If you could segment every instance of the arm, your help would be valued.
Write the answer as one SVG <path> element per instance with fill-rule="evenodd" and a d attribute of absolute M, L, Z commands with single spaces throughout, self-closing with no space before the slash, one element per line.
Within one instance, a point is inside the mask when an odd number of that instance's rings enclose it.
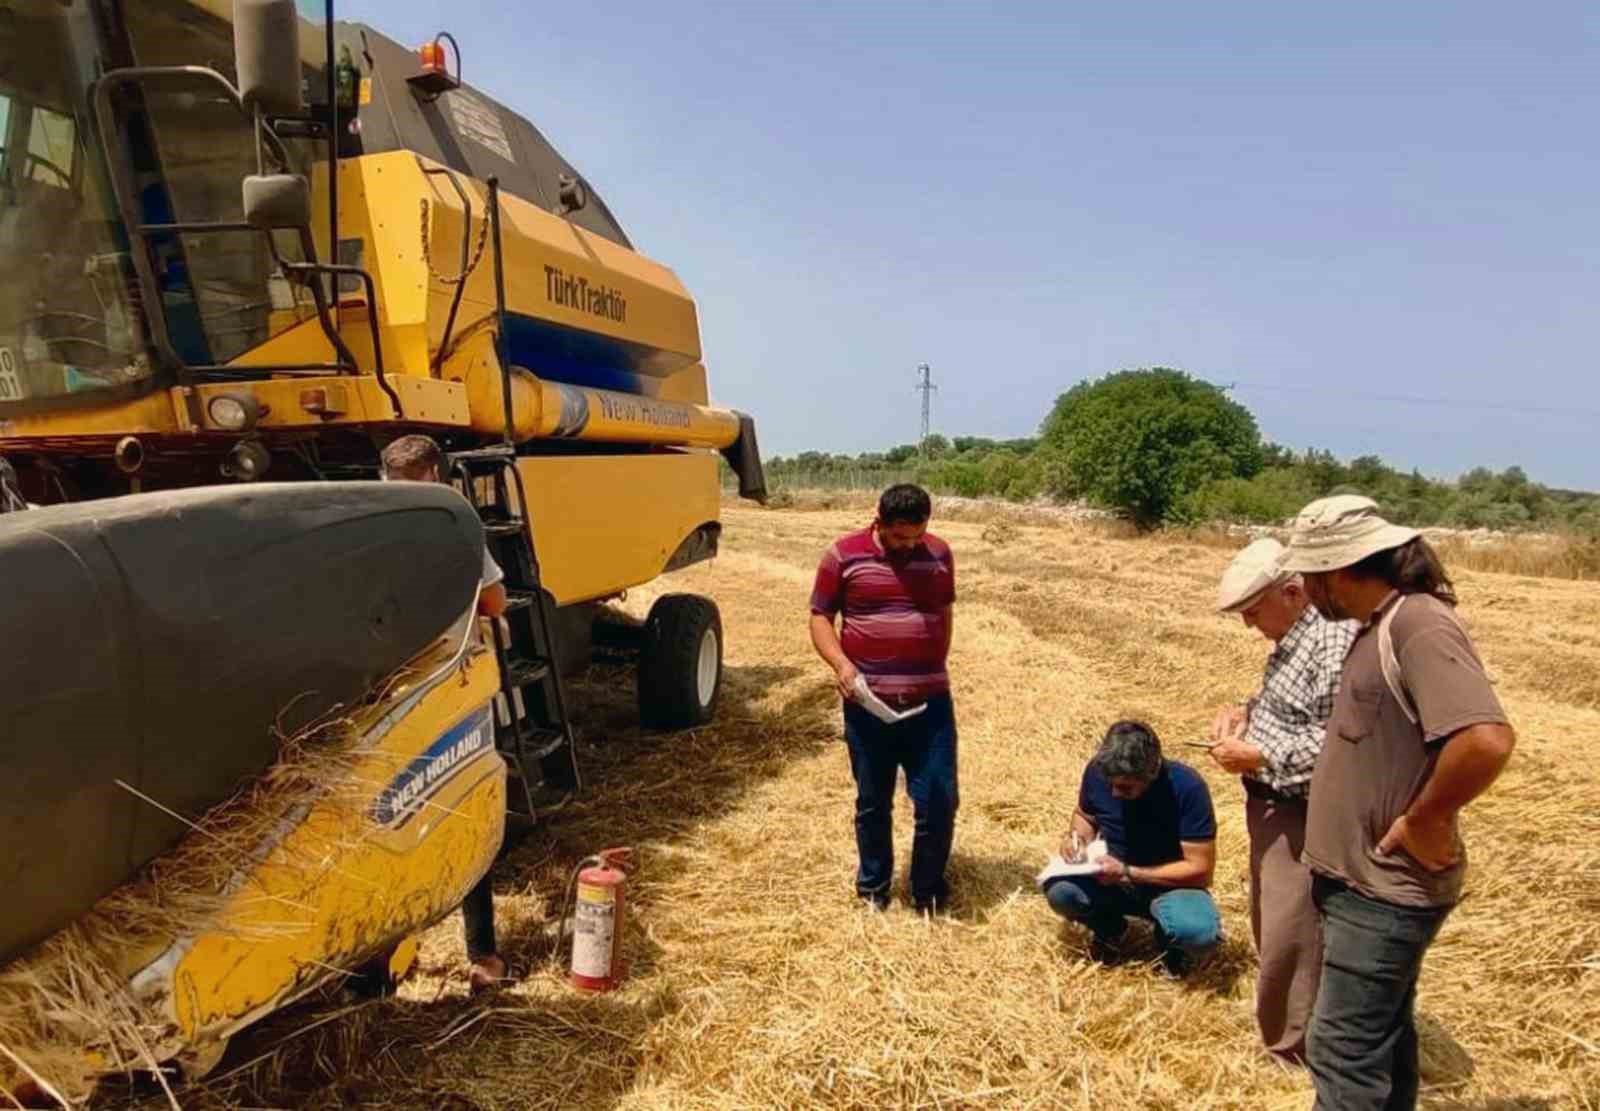
<path fill-rule="evenodd" d="M 947 657 L 953 640 L 953 606 L 955 599 L 955 564 L 953 552 L 946 550 L 945 561 L 948 571 L 948 592 L 940 613 L 945 636 L 942 648 L 942 655 Z"/>
<path fill-rule="evenodd" d="M 1310 648 L 1313 654 L 1310 678 L 1303 683 L 1295 678 L 1305 667 L 1293 660 L 1286 666 L 1268 670 L 1261 695 L 1251 699 L 1242 715 L 1227 719 L 1218 715 L 1218 745 L 1210 753 L 1216 763 L 1233 774 L 1264 773 L 1274 786 L 1282 787 L 1307 781 L 1312 773 L 1324 742 L 1326 722 L 1331 715 L 1341 679 L 1344 659 L 1354 635 L 1346 625 L 1322 626 Z M 1288 704 L 1298 711 L 1287 720 L 1261 710 L 1261 699 L 1270 691 L 1279 702 Z"/>
<path fill-rule="evenodd" d="M 1130 884 L 1145 884 L 1151 887 L 1197 887 L 1203 890 L 1211 886 L 1211 875 L 1216 869 L 1216 842 L 1212 840 L 1183 840 L 1178 844 L 1184 851 L 1184 858 L 1165 864 L 1135 865 L 1125 870 Z M 1122 861 L 1117 861 L 1117 871 L 1111 873 L 1101 865 L 1101 876 L 1121 880 L 1123 875 Z"/>
<path fill-rule="evenodd" d="M 1180 860 L 1153 866 L 1127 866 L 1109 856 L 1102 861 L 1100 878 L 1102 882 L 1115 883 L 1125 881 L 1135 884 L 1172 888 L 1195 888 L 1204 890 L 1210 888 L 1215 866 L 1215 841 L 1181 841 L 1180 845 L 1183 856 Z"/>
<path fill-rule="evenodd" d="M 1216 856 L 1215 843 L 1217 832 L 1214 809 L 1204 780 L 1186 769 L 1182 780 L 1177 780 L 1177 832 L 1181 856 L 1178 860 L 1150 866 L 1130 866 L 1110 858 L 1102 862 L 1100 882 L 1125 882 L 1171 888 L 1209 888 L 1213 877 Z"/>
<path fill-rule="evenodd" d="M 845 655 L 836 632 L 832 617 L 824 614 L 812 612 L 809 625 L 812 643 L 818 655 L 833 668 L 841 695 L 847 699 L 853 700 L 855 696 L 854 685 L 858 672 L 856 668 Z"/>
<path fill-rule="evenodd" d="M 1460 810 L 1486 790 L 1500 775 L 1515 748 L 1515 733 L 1508 724 L 1484 723 L 1467 727 L 1445 741 L 1435 768 L 1409 809 L 1396 820 L 1378 845 L 1378 853 L 1388 854 L 1400 846 L 1426 868 L 1440 871 L 1454 864 L 1459 853 L 1455 832 L 1455 819 Z"/>
<path fill-rule="evenodd" d="M 477 611 L 479 615 L 491 618 L 499 618 L 505 613 L 507 606 L 507 593 L 503 583 L 497 582 L 481 588 L 478 600 Z"/>
<path fill-rule="evenodd" d="M 1419 713 L 1423 742 L 1441 745 L 1434 768 L 1415 799 L 1378 842 L 1379 854 L 1402 848 L 1425 869 L 1439 872 L 1456 864 L 1460 851 L 1455 817 L 1462 808 L 1488 788 L 1501 773 L 1515 747 L 1515 734 L 1460 623 L 1435 624 L 1409 636 L 1402 634 L 1400 622 L 1429 616 L 1412 603 L 1395 621 L 1395 644 L 1404 680 Z"/>
<path fill-rule="evenodd" d="M 478 615 L 494 619 L 500 618 L 506 611 L 508 598 L 502 570 L 486 548 L 483 554 L 482 572 L 477 607 Z"/>

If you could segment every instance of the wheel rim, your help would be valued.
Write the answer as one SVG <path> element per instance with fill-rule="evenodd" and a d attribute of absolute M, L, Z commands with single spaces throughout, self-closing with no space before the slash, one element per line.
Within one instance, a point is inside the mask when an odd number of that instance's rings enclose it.
<path fill-rule="evenodd" d="M 703 634 L 700 645 L 697 669 L 697 692 L 701 707 L 710 705 L 716 690 L 719 666 L 719 656 L 717 635 L 714 629 L 708 627 Z"/>

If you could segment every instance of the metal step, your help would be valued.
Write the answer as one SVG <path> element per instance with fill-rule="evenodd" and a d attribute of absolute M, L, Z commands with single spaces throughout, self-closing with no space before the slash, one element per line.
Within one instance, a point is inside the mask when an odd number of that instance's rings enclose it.
<path fill-rule="evenodd" d="M 558 751 L 566 744 L 566 735 L 562 731 L 545 729 L 533 729 L 525 731 L 524 736 L 525 751 L 522 758 L 528 761 L 540 761 Z M 517 760 L 511 759 L 506 762 L 512 776 L 521 776 Z M 505 750 L 507 755 L 516 755 L 510 749 L 516 738 L 507 736 L 509 743 Z"/>
<path fill-rule="evenodd" d="M 550 673 L 549 661 L 542 659 L 512 658 L 508 657 L 506 664 L 506 672 L 508 684 L 513 687 L 522 688 L 544 680 Z"/>
<path fill-rule="evenodd" d="M 502 704 L 525 715 L 534 705 L 523 706 L 524 690 L 535 685 L 543 685 L 537 720 L 523 716 L 506 727 L 497 725 L 496 743 L 517 782 L 530 814 L 539 812 L 535 793 L 553 789 L 568 797 L 581 786 L 561 675 L 550 658 L 519 653 L 553 651 L 554 635 L 549 603 L 540 586 L 540 570 L 530 520 L 514 507 L 527 504 L 515 451 L 505 444 L 452 454 L 452 473 L 477 508 L 491 552 L 505 571 L 506 603 L 503 619 L 489 625 L 503 677 Z M 537 782 L 529 780 L 544 766 Z M 570 772 L 561 766 L 570 761 Z"/>
<path fill-rule="evenodd" d="M 567 742 L 566 734 L 562 731 L 552 730 L 536 730 L 528 740 L 538 742 L 527 753 L 528 758 L 541 760 L 555 753 L 565 746 Z"/>
<path fill-rule="evenodd" d="M 503 445 L 467 451 L 452 452 L 449 459 L 453 462 L 465 463 L 471 466 L 483 466 L 492 467 L 499 466 L 516 458 L 515 449 Z"/>

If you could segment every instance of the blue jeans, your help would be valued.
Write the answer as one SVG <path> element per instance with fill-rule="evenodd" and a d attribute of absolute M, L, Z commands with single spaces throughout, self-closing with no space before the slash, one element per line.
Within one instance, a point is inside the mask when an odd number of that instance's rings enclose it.
<path fill-rule="evenodd" d="M 1175 950 L 1193 961 L 1204 956 L 1219 943 L 1221 930 L 1220 915 L 1208 891 L 1188 888 L 1176 889 L 1141 884 L 1129 889 L 1117 884 L 1105 884 L 1092 877 L 1064 877 L 1051 881 L 1044 891 L 1048 902 L 1059 915 L 1087 926 L 1099 941 L 1113 941 L 1123 934 L 1129 915 L 1154 921 L 1159 942 L 1164 950 Z"/>
<path fill-rule="evenodd" d="M 945 875 L 953 837 L 954 820 L 958 805 L 957 736 L 951 697 L 947 693 L 930 699 L 925 712 L 896 724 L 883 723 L 852 702 L 844 704 L 845 736 L 857 789 L 855 827 L 859 858 L 857 892 L 880 903 L 887 901 L 894 865 L 892 818 L 897 771 L 903 767 L 915 817 L 910 883 L 913 900 L 919 904 L 948 897 Z"/>
<path fill-rule="evenodd" d="M 1323 959 L 1320 987 L 1307 1036 L 1307 1063 L 1316 1091 L 1315 1111 L 1406 1111 L 1416 1106 L 1420 1076 L 1413 1003 L 1423 958 L 1451 908 L 1402 906 L 1371 899 L 1334 880 L 1317 875 L 1311 893 L 1322 919 Z"/>

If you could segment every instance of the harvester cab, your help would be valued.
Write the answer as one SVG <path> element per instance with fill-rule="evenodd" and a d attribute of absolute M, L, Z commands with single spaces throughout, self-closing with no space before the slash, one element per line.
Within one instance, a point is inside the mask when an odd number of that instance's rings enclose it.
<path fill-rule="evenodd" d="M 420 781 L 446 788 L 422 818 L 370 798 L 300 797 L 193 923 L 96 950 L 108 983 L 128 984 L 153 1023 L 146 1045 L 94 1044 L 106 1068 L 156 1048 L 212 1051 L 240 1026 L 362 963 L 404 952 L 403 940 L 449 911 L 499 847 L 506 798 L 533 819 L 543 792 L 569 792 L 580 780 L 562 676 L 587 663 L 605 601 L 716 554 L 724 469 L 748 498 L 766 493 L 752 418 L 711 404 L 695 305 L 675 273 L 638 253 L 599 193 L 530 122 L 461 80 L 461 52 L 446 34 L 414 52 L 364 25 L 336 22 L 331 0 L 0 0 L 0 453 L 15 470 L 7 502 L 44 508 L 0 516 L 0 573 L 71 541 L 107 557 L 101 519 L 131 522 L 146 556 L 171 537 L 169 562 L 149 561 L 143 583 L 111 578 L 126 620 L 94 626 L 108 662 L 159 650 L 202 661 L 249 628 L 262 606 L 220 604 L 301 578 L 318 583 L 319 629 L 343 623 L 383 642 L 403 670 L 340 695 L 358 781 L 401 795 Z M 348 570 L 364 549 L 359 529 L 334 527 L 326 500 L 370 517 L 358 489 L 377 476 L 380 447 L 413 432 L 443 444 L 475 528 L 504 570 L 512 604 L 481 643 L 438 627 L 395 633 L 400 610 L 443 611 L 428 587 Z M 101 710 L 145 698 L 149 713 L 89 783 L 54 782 L 61 797 L 160 812 L 169 825 L 62 905 L 7 943 L 0 962 L 43 959 L 79 925 L 67 920 L 124 872 L 129 882 L 209 806 L 251 794 L 276 724 L 262 701 L 208 743 L 252 756 L 195 762 L 219 770 L 181 800 L 132 776 L 146 747 L 181 764 L 177 709 L 126 677 Z M 641 623 L 603 623 L 608 647 L 636 654 L 640 713 L 648 725 L 675 729 L 709 721 L 721 691 L 722 624 L 711 599 L 668 593 Z M 316 684 L 304 661 L 332 658 L 337 636 L 261 661 L 260 688 L 289 701 Z M 62 698 L 45 688 L 0 707 L 0 754 L 14 764 L 36 748 L 29 713 Z M 262 892 L 305 913 L 299 928 L 257 936 Z M 235 538 L 217 586 L 200 570 L 209 527 Z M 336 868 L 306 872 L 306 845 L 337 844 Z M 51 828 L 50 796 L 30 799 L 28 838 Z M 439 495 L 390 491 L 420 513 Z M 266 506 L 288 525 L 256 529 Z M 326 545 L 296 531 L 314 518 Z M 14 636 L 0 654 L 31 650 Z M 162 590 L 163 572 L 187 588 Z"/>

